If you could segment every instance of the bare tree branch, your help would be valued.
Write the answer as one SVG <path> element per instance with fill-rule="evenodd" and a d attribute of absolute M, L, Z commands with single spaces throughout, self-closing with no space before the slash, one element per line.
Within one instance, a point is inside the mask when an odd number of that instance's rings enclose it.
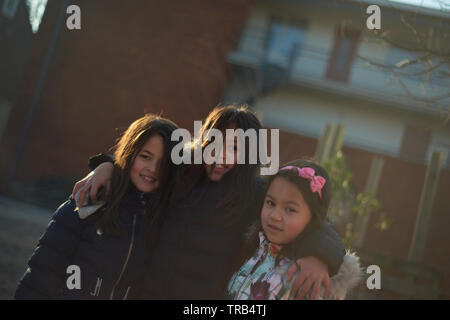
<path fill-rule="evenodd" d="M 417 100 L 426 103 L 438 103 L 436 102 L 450 97 L 450 90 L 449 90 L 445 93 L 440 95 L 428 98 L 423 97 L 412 94 L 411 92 L 401 78 L 397 74 L 393 69 L 393 73 L 397 80 L 403 88 L 409 97 L 415 100 Z"/>
<path fill-rule="evenodd" d="M 387 70 L 397 69 L 401 69 L 421 62 L 432 55 L 431 54 L 427 54 L 419 58 L 412 60 L 408 60 L 404 63 L 400 65 L 398 63 L 394 65 L 389 65 L 377 63 L 370 59 L 362 56 L 360 54 L 356 54 L 355 56 L 371 65 Z M 421 71 L 415 73 L 411 73 L 397 72 L 397 74 L 401 75 L 414 77 L 419 76 L 425 74 L 429 74 L 441 66 L 447 64 L 447 62 L 442 61 L 428 68 Z M 450 74 L 443 71 L 440 72 L 444 73 L 450 76 Z"/>

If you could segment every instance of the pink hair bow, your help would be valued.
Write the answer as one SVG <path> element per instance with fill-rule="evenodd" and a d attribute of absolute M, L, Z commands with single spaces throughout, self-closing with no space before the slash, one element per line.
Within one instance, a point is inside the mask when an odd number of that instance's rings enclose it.
<path fill-rule="evenodd" d="M 300 168 L 293 166 L 287 166 L 280 169 L 281 170 L 286 170 L 295 169 L 298 171 L 298 175 L 303 178 L 310 180 L 310 188 L 312 192 L 318 192 L 320 199 L 322 195 L 321 191 L 326 182 L 325 178 L 321 176 L 315 175 L 315 170 L 309 167 Z"/>

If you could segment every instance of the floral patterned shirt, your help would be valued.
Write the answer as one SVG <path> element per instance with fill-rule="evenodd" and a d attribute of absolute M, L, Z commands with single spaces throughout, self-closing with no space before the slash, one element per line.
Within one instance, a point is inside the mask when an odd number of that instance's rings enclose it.
<path fill-rule="evenodd" d="M 275 263 L 278 252 L 275 246 L 268 241 L 261 231 L 259 237 L 260 242 L 258 248 L 253 256 L 245 262 L 239 270 L 234 274 L 229 283 L 227 289 L 228 296 L 235 300 L 271 300 L 288 299 L 292 282 L 287 282 L 286 275 L 286 271 L 293 262 L 289 259 L 285 257 L 281 257 L 279 264 L 275 268 Z"/>

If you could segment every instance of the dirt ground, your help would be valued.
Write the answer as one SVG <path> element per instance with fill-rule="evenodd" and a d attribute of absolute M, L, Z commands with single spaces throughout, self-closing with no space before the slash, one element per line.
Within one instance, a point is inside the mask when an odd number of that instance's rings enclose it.
<path fill-rule="evenodd" d="M 51 210 L 20 202 L 6 197 L 0 196 L 0 300 L 12 299 L 16 287 L 26 268 L 26 263 L 34 250 L 38 240 L 45 230 L 48 223 L 53 213 Z"/>

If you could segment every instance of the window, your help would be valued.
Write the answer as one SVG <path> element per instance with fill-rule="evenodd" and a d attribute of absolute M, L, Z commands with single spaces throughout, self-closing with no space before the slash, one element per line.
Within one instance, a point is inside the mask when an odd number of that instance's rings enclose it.
<path fill-rule="evenodd" d="M 339 74 L 343 74 L 345 71 L 346 60 L 350 53 L 350 47 L 351 43 L 349 39 L 344 37 L 341 41 L 340 48 L 339 48 L 336 60 L 336 72 Z"/>
<path fill-rule="evenodd" d="M 360 31 L 351 29 L 340 27 L 336 28 L 334 45 L 333 45 L 328 65 L 325 75 L 327 79 L 344 82 L 348 82 L 353 61 L 359 44 L 360 36 Z"/>
<path fill-rule="evenodd" d="M 273 18 L 270 24 L 266 42 L 267 44 L 266 49 L 265 62 L 283 68 L 287 68 L 295 57 L 299 54 L 300 49 L 305 40 L 305 35 L 306 23 L 302 21 L 283 21 L 279 18 Z"/>
<path fill-rule="evenodd" d="M 13 19 L 16 13 L 18 6 L 20 2 L 19 0 L 4 0 L 3 2 L 2 11 L 3 15 L 4 15 L 10 19 Z"/>
<path fill-rule="evenodd" d="M 264 94 L 279 87 L 289 80 L 291 70 L 294 62 L 299 55 L 300 49 L 304 42 L 306 25 L 305 22 L 296 20 L 292 21 L 273 17 L 270 21 L 266 38 L 265 53 L 262 62 L 260 71 L 261 79 L 261 84 L 260 91 Z"/>

